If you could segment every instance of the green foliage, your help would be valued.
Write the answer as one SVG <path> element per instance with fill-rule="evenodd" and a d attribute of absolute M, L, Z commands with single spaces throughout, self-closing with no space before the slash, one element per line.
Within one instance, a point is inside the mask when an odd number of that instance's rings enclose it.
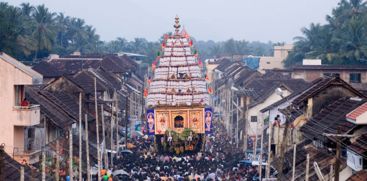
<path fill-rule="evenodd" d="M 272 55 L 273 43 L 271 42 L 265 43 L 254 41 L 256 42 L 250 42 L 243 40 L 239 40 L 229 39 L 229 40 L 221 42 L 215 42 L 211 40 L 207 41 L 197 41 L 194 45 L 196 46 L 199 51 L 199 55 L 202 59 L 213 58 L 224 56 L 244 55 L 248 55 L 263 56 L 263 55 L 268 56 Z"/>
<path fill-rule="evenodd" d="M 367 58 L 367 8 L 366 3 L 361 0 L 341 0 L 337 7 L 333 10 L 331 15 L 326 18 L 328 24 L 322 25 L 312 23 L 309 28 L 302 29 L 303 37 L 295 37 L 296 40 L 294 50 L 289 55 L 285 62 L 287 66 L 289 66 L 301 63 L 304 58 L 313 58 L 322 59 L 322 62 L 328 64 L 366 64 Z"/>
<path fill-rule="evenodd" d="M 84 24 L 84 20 L 76 18 L 66 17 L 61 13 L 57 14 L 49 11 L 50 10 L 43 5 L 33 7 L 28 3 L 24 3 L 19 7 L 15 7 L 2 2 L 0 4 L 0 50 L 4 51 L 21 60 L 26 61 L 30 61 L 47 56 L 51 53 L 56 53 L 62 55 L 70 54 L 74 51 L 80 51 L 83 53 L 98 53 L 97 48 L 100 43 L 99 36 L 95 34 L 95 30 L 90 26 Z"/>
<path fill-rule="evenodd" d="M 86 25 L 84 20 L 77 18 L 66 16 L 62 13 L 51 12 L 45 5 L 33 6 L 28 3 L 24 3 L 17 7 L 9 5 L 0 1 L 0 51 L 3 51 L 22 61 L 33 61 L 41 59 L 52 53 L 62 55 L 68 55 L 75 51 L 79 51 L 83 54 L 89 54 L 129 52 L 142 54 L 147 56 L 147 62 L 150 63 L 157 57 L 156 52 L 160 49 L 163 36 L 157 41 L 148 41 L 143 38 L 136 38 L 131 41 L 121 38 L 107 42 L 101 41 L 99 35 L 97 35 L 94 28 L 90 25 Z M 199 41 L 195 42 L 195 46 L 198 51 L 201 59 L 213 58 L 221 56 L 246 55 L 272 55 L 272 43 L 250 42 L 243 40 L 238 40 L 230 39 L 222 42 L 206 41 Z"/>

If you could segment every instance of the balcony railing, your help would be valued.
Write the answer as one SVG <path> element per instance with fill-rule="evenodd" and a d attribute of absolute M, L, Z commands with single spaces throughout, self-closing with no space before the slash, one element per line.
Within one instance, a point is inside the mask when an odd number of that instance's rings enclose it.
<path fill-rule="evenodd" d="M 14 106 L 14 108 L 13 110 L 17 112 L 16 121 L 15 119 L 14 125 L 19 126 L 33 126 L 39 124 L 40 124 L 40 106 L 38 105 L 32 105 L 28 106 Z"/>
<path fill-rule="evenodd" d="M 41 152 L 41 150 L 40 149 L 36 150 L 24 150 L 24 148 L 20 147 L 14 147 L 13 152 L 13 156 L 14 160 L 18 161 L 20 163 L 27 164 L 31 164 L 35 163 L 39 161 L 39 156 Z"/>

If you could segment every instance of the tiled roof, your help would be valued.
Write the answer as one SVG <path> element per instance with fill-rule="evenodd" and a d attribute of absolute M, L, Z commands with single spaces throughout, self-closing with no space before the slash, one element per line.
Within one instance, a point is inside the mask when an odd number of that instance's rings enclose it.
<path fill-rule="evenodd" d="M 47 62 L 42 62 L 34 66 L 33 69 L 40 73 L 45 77 L 51 78 L 58 77 L 64 75 L 73 75 L 80 71 L 85 69 L 92 68 L 96 69 L 100 68 L 106 71 L 114 73 L 121 73 L 132 70 L 135 71 L 138 66 L 134 61 L 125 56 L 120 57 L 116 55 L 107 55 L 102 57 L 100 56 L 92 57 L 74 56 L 64 57 L 56 59 L 53 59 Z"/>
<path fill-rule="evenodd" d="M 346 180 L 347 181 L 366 181 L 367 179 L 367 170 L 363 170 L 359 171 L 355 173 Z"/>
<path fill-rule="evenodd" d="M 41 113 L 42 113 L 47 117 L 52 120 L 53 123 L 57 126 L 61 128 L 65 128 L 74 123 L 77 118 L 77 113 L 71 109 L 76 106 L 74 106 L 70 103 L 71 104 L 67 104 L 58 98 L 53 94 L 47 91 L 41 90 L 37 87 L 33 86 L 27 86 L 26 89 L 26 93 L 27 97 L 30 101 L 30 102 L 39 104 L 41 108 Z"/>
<path fill-rule="evenodd" d="M 305 170 L 306 166 L 307 154 L 311 155 L 310 156 L 310 163 L 317 162 L 322 173 L 327 175 L 330 171 L 330 164 L 335 156 L 329 154 L 325 151 L 321 149 L 318 149 L 312 145 L 310 140 L 306 140 L 296 145 L 297 156 L 296 159 L 295 176 L 295 180 L 298 181 L 304 180 L 305 176 Z M 292 176 L 293 151 L 293 147 L 285 153 L 283 165 L 283 171 L 284 175 L 281 180 L 291 180 Z M 314 167 L 310 165 L 309 176 L 309 181 L 317 181 L 318 179 Z M 280 164 L 280 159 L 275 159 L 272 165 L 276 165 Z M 345 162 L 342 163 L 345 165 Z"/>
<path fill-rule="evenodd" d="M 252 79 L 259 78 L 260 78 L 261 74 L 261 73 L 255 70 L 253 70 L 246 66 L 243 66 L 239 74 L 239 76 L 238 78 L 234 80 L 234 85 L 237 87 L 241 87 L 245 84 Z"/>
<path fill-rule="evenodd" d="M 367 151 L 367 145 L 366 141 L 367 139 L 367 135 L 366 133 L 361 135 L 356 139 L 356 140 L 351 143 L 352 144 L 348 146 L 348 148 L 355 152 L 359 154 L 365 154 Z"/>
<path fill-rule="evenodd" d="M 261 79 L 256 79 L 250 82 L 244 86 L 247 90 L 252 90 L 253 94 L 249 96 L 252 98 L 250 105 L 250 107 L 256 106 L 258 104 L 264 101 L 273 93 L 275 89 L 279 87 L 283 87 L 290 91 L 291 92 L 298 92 L 298 91 L 303 89 L 308 86 L 308 83 L 301 79 L 273 80 L 262 79 L 260 78 Z"/>
<path fill-rule="evenodd" d="M 222 59 L 224 60 L 221 60 L 219 64 L 216 68 L 218 70 L 222 72 L 224 72 L 226 68 L 233 64 L 235 62 L 230 61 L 232 60 L 226 59 Z"/>
<path fill-rule="evenodd" d="M 309 88 L 310 84 L 307 82 L 305 82 L 305 86 L 299 87 L 300 88 L 296 90 L 289 95 L 282 99 L 276 102 L 261 110 L 259 111 L 264 112 L 271 109 L 276 107 L 288 101 L 289 100 L 291 100 L 297 97 L 297 96 L 308 88 Z"/>
<path fill-rule="evenodd" d="M 361 100 L 357 100 L 346 97 L 344 97 L 337 100 L 325 107 L 318 113 L 316 114 L 302 126 L 300 130 L 307 138 L 312 139 L 317 138 L 320 140 L 324 139 L 323 133 L 342 134 L 346 134 L 358 126 L 345 120 L 345 115 L 367 101 L 365 99 Z"/>
<path fill-rule="evenodd" d="M 94 93 L 94 79 L 96 76 L 91 73 L 91 72 L 87 70 L 83 70 L 72 76 L 67 77 L 83 89 L 85 93 Z M 106 83 L 102 82 L 101 80 L 97 78 L 96 80 L 97 92 L 105 91 L 108 90 Z"/>
<path fill-rule="evenodd" d="M 329 64 L 331 65 L 296 65 L 293 67 L 291 68 L 294 70 L 367 70 L 367 65 L 363 64 L 355 65 L 333 65 Z"/>
<path fill-rule="evenodd" d="M 367 111 L 367 103 L 365 103 L 355 109 L 351 111 L 351 112 L 346 115 L 346 118 L 352 121 L 356 121 L 356 118 Z"/>
<path fill-rule="evenodd" d="M 59 77 L 63 75 L 63 72 L 59 71 L 56 67 L 51 64 L 47 62 L 43 61 L 33 67 L 33 71 L 34 70 L 43 75 L 44 77 L 51 78 Z"/>
<path fill-rule="evenodd" d="M 2 153 L 2 157 L 0 157 L 2 164 L 0 169 L 2 172 L 4 180 L 14 181 L 16 180 L 20 180 L 20 172 L 22 165 L 24 168 L 24 179 L 25 181 L 36 180 L 41 180 L 41 173 L 37 171 L 34 169 L 32 174 L 32 169 L 28 166 L 27 165 L 23 165 L 12 159 L 13 158 L 6 153 L 4 152 Z M 1 149 L 0 151 L 1 153 Z"/>
<path fill-rule="evenodd" d="M 335 85 L 343 87 L 349 90 L 358 96 L 363 97 L 365 96 L 362 93 L 355 89 L 350 85 L 341 79 L 337 77 L 334 77 L 330 78 L 321 78 L 317 79 L 310 84 L 313 85 L 306 90 L 292 102 L 297 105 L 301 103 L 311 97 L 317 94 L 326 88 L 330 86 L 334 86 Z"/>

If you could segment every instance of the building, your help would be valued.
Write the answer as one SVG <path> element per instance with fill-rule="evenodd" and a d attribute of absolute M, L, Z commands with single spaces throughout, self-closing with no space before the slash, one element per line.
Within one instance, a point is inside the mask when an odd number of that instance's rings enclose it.
<path fill-rule="evenodd" d="M 126 55 L 106 54 L 108 55 L 70 55 L 61 57 L 57 55 L 50 56 L 48 60 L 40 63 L 32 68 L 42 74 L 47 81 L 45 82 L 55 85 L 56 81 L 62 83 L 64 78 L 77 79 L 82 79 L 88 77 L 89 84 L 78 81 L 80 85 L 90 86 L 85 89 L 88 92 L 93 91 L 93 77 L 97 75 L 98 82 L 101 82 L 102 87 L 106 87 L 107 82 L 112 82 L 113 86 L 109 85 L 110 89 L 109 92 L 112 97 L 114 91 L 124 94 L 125 95 L 119 97 L 119 102 L 123 104 L 118 108 L 124 112 L 119 113 L 120 118 L 126 119 L 122 116 L 125 114 L 124 109 L 129 108 L 128 113 L 132 121 L 139 121 L 143 116 L 143 110 L 144 104 L 143 93 L 144 85 L 143 78 L 138 73 L 139 65 Z M 126 107 L 126 97 L 129 97 L 129 105 Z M 71 87 L 62 87 L 63 90 Z M 110 97 L 106 94 L 105 98 Z M 80 77 L 75 75 L 80 74 Z"/>
<path fill-rule="evenodd" d="M 261 78 L 255 79 L 250 82 L 244 86 L 247 91 L 239 91 L 238 95 L 240 96 L 242 100 L 246 100 L 246 105 L 244 117 L 245 123 L 245 131 L 247 138 L 248 145 L 247 146 L 252 148 L 257 145 L 249 144 L 251 143 L 255 143 L 255 140 L 260 137 L 264 129 L 268 127 L 269 117 L 270 116 L 261 114 L 261 110 L 277 102 L 282 100 L 286 97 L 294 93 L 299 92 L 309 86 L 304 80 L 300 79 L 280 79 L 277 77 L 272 78 L 265 76 Z"/>
<path fill-rule="evenodd" d="M 330 166 L 336 163 L 334 158 L 336 147 L 335 141 L 339 141 L 325 134 L 330 134 L 353 135 L 353 137 L 347 137 L 340 140 L 342 146 L 342 152 L 347 153 L 349 148 L 349 157 L 358 160 L 356 155 L 364 155 L 364 145 L 357 140 L 363 139 L 363 126 L 357 124 L 355 119 L 363 113 L 363 106 L 366 101 L 363 94 L 341 79 L 337 77 L 331 77 L 327 78 L 320 78 L 312 82 L 310 86 L 296 94 L 292 94 L 286 97 L 286 100 L 281 100 L 262 110 L 266 114 L 275 119 L 269 121 L 274 126 L 268 126 L 273 129 L 268 133 L 273 133 L 270 137 L 272 154 L 275 154 L 275 164 L 282 173 L 279 177 L 286 180 L 293 175 L 289 169 L 292 166 L 293 158 L 289 157 L 293 152 L 292 147 L 297 143 L 296 180 L 302 180 L 305 174 L 304 165 L 305 154 L 309 153 L 311 160 L 316 160 L 324 177 L 330 177 Z M 353 167 L 357 171 L 361 164 L 353 164 L 343 161 L 348 159 L 347 155 L 343 154 L 340 160 L 340 176 L 341 180 L 347 179 L 352 173 Z M 313 178 L 317 180 L 318 176 L 314 174 Z M 325 155 L 320 158 L 320 154 Z M 353 148 L 353 144 L 357 149 Z"/>
<path fill-rule="evenodd" d="M 164 143 L 172 142 L 177 134 L 188 133 L 186 134 L 188 140 L 193 140 L 189 146 L 184 148 L 184 150 L 193 150 L 197 151 L 201 149 L 200 145 L 202 144 L 204 134 L 211 132 L 212 126 L 211 122 L 212 114 L 210 110 L 205 107 L 209 104 L 209 98 L 206 81 L 199 61 L 197 52 L 194 51 L 191 38 L 183 28 L 180 32 L 179 18 L 175 17 L 175 32 L 171 35 L 164 35 L 161 52 L 157 62 L 153 64 L 153 76 L 149 87 L 149 91 L 146 99 L 148 124 L 148 134 L 155 135 L 158 140 L 164 139 L 164 142 L 157 142 L 160 151 L 173 149 L 177 153 L 181 153 L 180 148 L 186 140 L 174 141 L 173 146 Z"/>
<path fill-rule="evenodd" d="M 212 75 L 216 79 L 211 83 L 211 87 L 213 87 L 213 93 L 211 97 L 211 104 L 214 108 L 215 113 L 220 115 L 221 119 L 226 127 L 228 132 L 234 134 L 233 119 L 237 115 L 232 115 L 233 111 L 230 111 L 233 109 L 231 101 L 235 94 L 232 87 L 240 88 L 244 88 L 244 85 L 252 80 L 260 77 L 262 75 L 258 71 L 250 69 L 242 62 L 232 62 L 227 59 L 223 59 L 219 64 L 214 70 Z M 241 108 L 245 108 L 245 100 L 240 100 Z M 237 117 L 240 119 L 244 116 L 242 115 Z"/>
<path fill-rule="evenodd" d="M 290 51 L 292 51 L 293 47 L 293 45 L 291 44 L 286 44 L 284 45 L 278 46 L 274 46 L 274 55 L 272 56 L 267 57 L 265 56 L 260 57 L 258 71 L 262 73 L 266 72 L 265 71 L 265 70 L 278 69 L 283 69 L 284 67 L 284 61 L 287 57 Z"/>
<path fill-rule="evenodd" d="M 25 156 L 28 160 L 39 150 L 35 150 L 30 147 L 30 141 L 33 137 L 29 130 L 33 127 L 40 124 L 40 106 L 37 104 L 33 104 L 26 100 L 25 99 L 25 87 L 28 85 L 35 85 L 42 84 L 43 79 L 42 75 L 31 69 L 31 68 L 24 65 L 12 57 L 0 51 L 0 80 L 1 84 L 0 95 L 0 115 L 2 116 L 2 120 L 0 123 L 0 130 L 1 134 L 0 139 L 0 143 L 5 143 L 5 152 L 10 155 L 14 155 Z"/>
<path fill-rule="evenodd" d="M 291 68 L 291 74 L 292 78 L 304 79 L 309 82 L 311 82 L 321 77 L 327 77 L 334 76 L 339 77 L 346 82 L 354 87 L 359 90 L 367 90 L 367 65 L 297 65 Z"/>

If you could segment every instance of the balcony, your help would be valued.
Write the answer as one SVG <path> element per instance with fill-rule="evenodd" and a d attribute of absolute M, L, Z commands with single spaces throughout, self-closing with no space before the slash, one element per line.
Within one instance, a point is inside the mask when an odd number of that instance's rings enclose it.
<path fill-rule="evenodd" d="M 13 159 L 20 163 L 34 164 L 35 163 L 39 162 L 39 157 L 41 153 L 41 150 L 24 150 L 24 148 L 15 147 L 13 151 Z"/>
<path fill-rule="evenodd" d="M 14 110 L 16 113 L 16 119 L 14 123 L 15 126 L 32 126 L 40 124 L 40 106 L 38 105 L 32 105 L 28 106 L 14 106 L 13 112 Z"/>

